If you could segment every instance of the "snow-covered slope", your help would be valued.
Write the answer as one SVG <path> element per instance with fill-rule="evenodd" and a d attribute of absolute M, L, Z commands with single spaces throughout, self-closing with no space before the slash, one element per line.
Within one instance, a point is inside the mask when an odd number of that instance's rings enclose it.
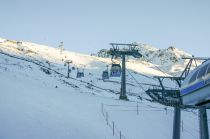
<path fill-rule="evenodd" d="M 157 75 L 168 75 L 168 73 L 162 72 L 156 67 L 161 63 L 155 63 L 155 58 L 150 62 L 131 59 L 127 62 L 127 89 L 129 101 L 124 101 L 118 100 L 120 87 L 120 78 L 111 78 L 105 82 L 101 78 L 102 71 L 106 69 L 106 65 L 112 64 L 110 58 L 103 58 L 80 54 L 72 52 L 66 51 L 61 52 L 59 49 L 27 42 L 19 42 L 11 40 L 0 39 L 0 112 L 0 139 L 26 139 L 30 138 L 39 139 L 65 139 L 69 138 L 76 139 L 91 139 L 95 138 L 100 139 L 119 139 L 120 130 L 123 136 L 121 138 L 132 139 L 140 138 L 147 139 L 155 138 L 160 139 L 170 139 L 172 134 L 173 114 L 173 109 L 150 101 L 150 99 L 143 91 L 149 87 L 149 85 L 158 83 L 150 76 Z M 183 121 L 183 127 L 182 138 L 188 138 L 198 137 L 198 124 L 196 111 L 190 112 L 185 111 L 182 113 Z M 67 67 L 64 67 L 65 60 L 71 60 L 74 62 L 70 65 L 80 70 L 84 70 L 85 78 L 76 78 L 77 69 L 71 71 L 70 78 L 66 78 Z M 115 134 L 113 137 L 112 128 L 113 120 L 115 124 Z M 145 54 L 147 49 L 153 51 L 153 48 L 144 47 Z M 108 126 L 106 120 L 106 115 L 108 118 Z M 169 87 L 172 83 L 168 82 Z M 141 83 L 141 89 L 139 86 Z"/>

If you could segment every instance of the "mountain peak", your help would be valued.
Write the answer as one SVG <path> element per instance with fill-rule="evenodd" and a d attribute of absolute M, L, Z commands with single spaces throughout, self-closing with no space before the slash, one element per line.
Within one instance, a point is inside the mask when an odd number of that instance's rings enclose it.
<path fill-rule="evenodd" d="M 170 46 L 166 49 L 168 50 L 172 50 L 173 51 L 177 49 L 173 46 Z"/>

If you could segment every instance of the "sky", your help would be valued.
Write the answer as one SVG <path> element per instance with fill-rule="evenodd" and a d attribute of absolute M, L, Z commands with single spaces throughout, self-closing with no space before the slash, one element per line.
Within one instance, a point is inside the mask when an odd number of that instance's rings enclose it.
<path fill-rule="evenodd" d="M 163 49 L 168 47 L 173 46 L 186 51 L 196 56 L 203 56 L 210 57 L 209 51 L 210 47 L 210 0 L 0 0 L 0 36 L 1 38 L 21 40 L 58 47 L 59 43 L 63 40 L 64 44 L 64 48 L 68 50 L 87 54 L 94 53 L 101 49 L 111 47 L 108 43 L 130 43 L 137 42 L 151 45 L 157 48 Z"/>

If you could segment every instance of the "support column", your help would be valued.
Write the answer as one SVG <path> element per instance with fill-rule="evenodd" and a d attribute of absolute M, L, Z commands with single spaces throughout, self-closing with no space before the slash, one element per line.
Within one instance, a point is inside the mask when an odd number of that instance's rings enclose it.
<path fill-rule="evenodd" d="M 208 124 L 207 115 L 206 108 L 205 107 L 201 107 L 199 110 L 199 120 L 200 134 L 200 139 L 209 139 Z"/>
<path fill-rule="evenodd" d="M 123 53 L 122 58 L 122 71 L 121 84 L 120 99 L 122 99 L 127 100 L 126 91 L 126 72 L 125 68 L 126 70 L 125 56 Z"/>
<path fill-rule="evenodd" d="M 180 131 L 181 117 L 181 109 L 177 107 L 175 107 L 174 110 L 174 114 L 173 129 L 173 139 L 180 139 Z"/>
<path fill-rule="evenodd" d="M 68 65 L 68 73 L 67 77 L 69 78 L 69 62 Z"/>

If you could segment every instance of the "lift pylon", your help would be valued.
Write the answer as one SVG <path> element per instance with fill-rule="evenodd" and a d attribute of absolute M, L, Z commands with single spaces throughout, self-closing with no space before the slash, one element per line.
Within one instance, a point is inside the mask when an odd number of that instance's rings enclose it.
<path fill-rule="evenodd" d="M 70 67 L 70 63 L 74 62 L 71 60 L 66 60 L 64 65 L 68 64 L 66 65 L 68 65 L 67 74 L 67 78 L 69 78 L 69 73 L 71 72 Z"/>
<path fill-rule="evenodd" d="M 160 84 L 160 88 L 156 89 L 158 88 L 148 89 L 146 92 L 152 99 L 164 105 L 174 107 L 174 113 L 173 132 L 173 139 L 180 139 L 180 129 L 181 113 L 181 109 L 184 108 L 194 108 L 199 109 L 200 127 L 200 138 L 203 139 L 207 139 L 209 138 L 208 131 L 207 117 L 206 110 L 207 107 L 203 107 L 191 106 L 183 105 L 182 100 L 181 102 L 180 90 L 182 83 L 184 80 L 188 75 L 191 69 L 194 60 L 196 67 L 197 67 L 196 59 L 197 60 L 205 61 L 209 59 L 210 58 L 200 57 L 196 57 L 198 58 L 192 57 L 187 57 L 182 59 L 189 59 L 189 61 L 186 66 L 180 77 L 172 77 L 158 76 L 154 77 L 157 78 Z M 176 82 L 179 87 L 179 89 L 169 89 L 165 88 L 162 81 L 165 79 L 170 79 L 176 81 Z"/>
<path fill-rule="evenodd" d="M 126 44 L 114 43 L 110 43 L 110 44 L 112 47 L 107 53 L 111 55 L 112 57 L 112 59 L 117 57 L 121 57 L 122 61 L 122 71 L 121 82 L 120 99 L 122 99 L 127 100 L 126 91 L 126 64 L 125 57 L 128 56 L 133 56 L 134 58 L 138 58 L 142 57 L 142 53 L 141 55 L 136 47 L 138 45 L 136 44 Z M 126 46 L 129 48 L 126 48 L 120 49 L 119 46 Z"/>

